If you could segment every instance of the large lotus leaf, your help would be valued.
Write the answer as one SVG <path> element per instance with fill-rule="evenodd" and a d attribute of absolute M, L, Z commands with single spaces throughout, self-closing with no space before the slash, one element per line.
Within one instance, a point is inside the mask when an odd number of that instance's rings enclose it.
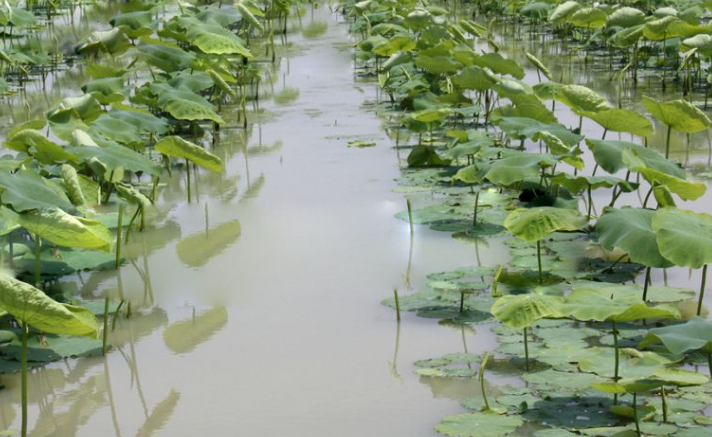
<path fill-rule="evenodd" d="M 183 39 L 184 38 L 203 52 L 207 54 L 224 55 L 236 54 L 248 58 L 254 57 L 247 48 L 243 40 L 230 30 L 220 25 L 202 22 L 194 17 L 179 17 L 176 22 L 183 29 L 185 29 L 185 37 L 173 32 L 178 30 L 172 29 L 164 29 L 164 32 L 171 32 L 171 36 Z"/>
<path fill-rule="evenodd" d="M 242 18 L 248 22 L 260 32 L 263 32 L 264 29 L 262 24 L 248 6 L 245 2 L 239 2 L 235 5 Z M 251 8 L 257 13 L 261 14 L 260 10 L 256 8 Z"/>
<path fill-rule="evenodd" d="M 185 51 L 176 45 L 162 42 L 157 40 L 143 39 L 141 43 L 136 47 L 142 60 L 150 65 L 158 68 L 166 72 L 175 72 L 189 67 L 195 59 L 193 54 Z"/>
<path fill-rule="evenodd" d="M 418 111 L 411 114 L 411 118 L 416 121 L 424 123 L 429 123 L 440 122 L 446 119 L 448 115 L 450 115 L 452 111 L 447 108 L 441 108 L 435 107 Z"/>
<path fill-rule="evenodd" d="M 96 55 L 100 53 L 108 53 L 113 55 L 117 55 L 125 52 L 133 46 L 122 28 L 115 28 L 108 31 L 95 31 L 89 36 L 85 43 L 82 44 L 75 50 L 79 53 L 92 55 Z"/>
<path fill-rule="evenodd" d="M 541 72 L 546 78 L 550 80 L 552 79 L 552 75 L 548 68 L 537 58 L 532 54 L 527 52 L 526 55 L 527 58 L 537 70 Z"/>
<path fill-rule="evenodd" d="M 98 334 L 98 324 L 94 315 L 87 309 L 59 303 L 50 298 L 42 291 L 32 286 L 5 274 L 0 274 L 0 307 L 22 322 L 44 332 L 50 333 L 94 337 Z"/>
<path fill-rule="evenodd" d="M 698 316 L 694 316 L 686 323 L 650 329 L 639 345 L 641 349 L 657 343 L 662 343 L 673 354 L 680 355 L 686 352 L 700 349 L 708 353 L 712 353 L 712 322 L 704 319 Z"/>
<path fill-rule="evenodd" d="M 482 92 L 490 89 L 495 83 L 491 76 L 483 68 L 476 66 L 468 66 L 457 73 L 452 79 L 454 84 L 460 88 L 478 91 Z"/>
<path fill-rule="evenodd" d="M 694 133 L 709 128 L 712 122 L 706 114 L 685 100 L 675 100 L 664 102 L 660 102 L 643 95 L 643 103 L 646 108 L 653 116 L 664 124 L 681 133 Z"/>
<path fill-rule="evenodd" d="M 47 208 L 18 214 L 7 208 L 0 206 L 0 212 L 3 218 L 18 224 L 30 233 L 35 234 L 55 245 L 68 247 L 110 251 L 113 238 L 107 227 L 99 221 L 73 216 L 57 208 Z"/>
<path fill-rule="evenodd" d="M 90 123 L 96 119 L 104 112 L 100 104 L 96 98 L 89 93 L 79 97 L 67 97 L 61 102 L 50 109 L 47 114 L 47 119 L 52 123 L 68 123 L 75 117 L 86 123 Z"/>
<path fill-rule="evenodd" d="M 563 155 L 570 154 L 572 151 L 571 147 L 564 143 L 560 138 L 553 134 L 547 131 L 540 131 L 533 135 L 532 139 L 535 141 L 543 141 L 546 146 L 552 154 L 557 155 Z"/>
<path fill-rule="evenodd" d="M 532 119 L 538 122 L 551 125 L 557 123 L 557 117 L 535 96 L 531 95 L 526 98 L 519 98 L 516 105 L 506 105 L 500 106 L 490 112 L 490 121 L 497 122 L 502 119 L 510 117 L 525 118 Z"/>
<path fill-rule="evenodd" d="M 126 121 L 114 117 L 108 113 L 104 113 L 91 124 L 90 135 L 95 137 L 99 135 L 109 140 L 117 142 L 121 144 L 129 145 L 141 142 L 141 136 L 136 126 Z"/>
<path fill-rule="evenodd" d="M 155 150 L 170 157 L 180 158 L 184 158 L 200 166 L 216 173 L 221 173 L 224 169 L 222 160 L 205 149 L 196 145 L 177 136 L 169 136 L 161 139 L 155 145 Z"/>
<path fill-rule="evenodd" d="M 58 207 L 64 209 L 72 209 L 72 205 L 66 194 L 58 185 L 54 184 L 33 171 L 25 169 L 21 169 L 15 173 L 0 171 L 0 187 L 2 187 L 2 200 L 4 204 L 12 205 L 15 211 L 24 211 L 42 208 L 51 208 Z"/>
<path fill-rule="evenodd" d="M 13 134 L 5 143 L 5 146 L 13 150 L 24 152 L 34 156 L 40 162 L 44 164 L 55 164 L 65 162 L 72 162 L 77 163 L 80 161 L 78 157 L 68 152 L 61 146 L 51 140 L 47 139 L 45 135 L 38 131 L 33 129 L 25 129 Z"/>
<path fill-rule="evenodd" d="M 185 264 L 192 267 L 199 267 L 208 263 L 212 257 L 217 256 L 239 239 L 241 234 L 241 227 L 239 221 L 235 220 L 223 223 L 208 230 L 208 232 L 201 232 L 190 235 L 179 241 L 176 247 L 179 259 Z"/>
<path fill-rule="evenodd" d="M 583 112 L 580 114 L 591 119 L 600 125 L 606 130 L 616 132 L 625 132 L 640 136 L 647 136 L 653 133 L 653 127 L 651 121 L 643 115 L 631 110 L 615 108 L 611 108 L 593 112 Z"/>
<path fill-rule="evenodd" d="M 640 301 L 644 288 L 643 284 L 613 284 L 605 282 L 597 282 L 586 281 L 572 284 L 572 290 L 584 289 L 593 294 L 597 294 L 604 297 L 615 299 L 622 302 L 629 302 L 634 303 Z M 674 303 L 689 300 L 695 296 L 695 291 L 683 288 L 676 288 L 664 286 L 648 286 L 648 293 L 647 298 L 648 302 L 657 303 Z"/>
<path fill-rule="evenodd" d="M 410 35 L 399 35 L 393 37 L 386 42 L 374 47 L 373 52 L 380 56 L 389 57 L 396 53 L 403 52 L 407 52 L 412 50 L 416 47 L 416 43 Z"/>
<path fill-rule="evenodd" d="M 583 137 L 570 131 L 563 126 L 557 123 L 543 123 L 534 119 L 525 117 L 503 117 L 497 121 L 498 126 L 509 135 L 515 136 L 518 138 L 532 138 L 539 132 L 545 131 L 555 136 L 568 146 L 571 147 L 579 143 Z"/>
<path fill-rule="evenodd" d="M 631 7 L 621 7 L 609 15 L 606 22 L 606 27 L 620 27 L 627 28 L 641 24 L 645 21 L 645 13 L 638 9 Z"/>
<path fill-rule="evenodd" d="M 524 79 L 524 70 L 516 61 L 505 58 L 498 53 L 490 52 L 473 59 L 473 65 L 489 69 L 496 74 L 509 75 L 518 79 Z"/>
<path fill-rule="evenodd" d="M 700 53 L 706 56 L 712 56 L 712 35 L 704 34 L 700 34 L 682 41 L 683 46 L 689 49 L 697 49 L 697 53 Z"/>
<path fill-rule="evenodd" d="M 195 93 L 199 93 L 208 89 L 214 86 L 214 82 L 210 75 L 202 71 L 194 71 L 184 70 L 173 74 L 171 79 L 168 82 L 169 85 L 177 89 L 183 88 Z"/>
<path fill-rule="evenodd" d="M 415 65 L 419 68 L 433 74 L 448 74 L 457 72 L 463 66 L 453 58 L 449 56 L 437 56 L 431 57 L 422 55 L 416 58 Z"/>
<path fill-rule="evenodd" d="M 201 96 L 192 92 L 185 90 L 180 90 L 169 88 L 163 88 L 158 99 L 158 106 L 167 112 L 177 120 L 199 121 L 208 120 L 221 124 L 225 121 L 216 113 L 213 105 Z"/>
<path fill-rule="evenodd" d="M 492 412 L 478 412 L 470 414 L 457 414 L 444 417 L 442 421 L 435 426 L 435 430 L 440 433 L 448 436 L 457 437 L 500 437 L 510 433 L 520 426 L 524 422 L 517 416 L 510 416 L 502 415 Z"/>
<path fill-rule="evenodd" d="M 120 168 L 124 168 L 136 172 L 142 172 L 153 175 L 158 175 L 161 171 L 160 166 L 144 156 L 126 147 L 110 142 L 106 142 L 100 147 L 81 146 L 70 149 L 74 154 L 88 160 L 93 157 L 99 160 L 111 170 L 116 170 Z"/>
<path fill-rule="evenodd" d="M 542 168 L 550 167 L 556 164 L 556 160 L 549 155 L 530 153 L 519 153 L 504 158 L 493 163 L 486 174 L 487 179 L 496 184 L 507 186 L 531 178 L 535 178 L 540 176 Z"/>
<path fill-rule="evenodd" d="M 644 30 L 645 24 L 640 24 L 626 28 L 625 28 L 617 32 L 613 35 L 612 40 L 615 46 L 621 48 L 628 48 L 638 43 L 638 41 L 642 38 Z"/>
<path fill-rule="evenodd" d="M 475 164 L 461 168 L 452 178 L 453 182 L 458 180 L 467 184 L 476 184 L 481 182 L 484 178 L 489 169 L 489 164 L 483 163 L 475 163 Z"/>
<path fill-rule="evenodd" d="M 657 236 L 652 226 L 654 211 L 649 209 L 625 207 L 620 209 L 609 208 L 605 209 L 604 213 L 598 220 L 596 224 L 596 230 L 599 242 L 605 249 L 610 250 L 617 248 L 624 250 L 629 256 L 632 261 L 648 266 L 659 268 L 666 268 L 672 265 L 660 252 L 657 241 Z"/>
<path fill-rule="evenodd" d="M 552 13 L 549 17 L 549 20 L 554 24 L 559 24 L 567 20 L 573 13 L 581 8 L 581 6 L 578 2 L 569 0 L 559 5 Z"/>
<path fill-rule="evenodd" d="M 564 299 L 556 296 L 552 296 L 531 294 L 524 294 L 520 295 L 506 295 L 498 299 L 493 305 L 490 311 L 493 316 L 499 321 L 513 328 L 518 329 L 526 328 L 530 326 L 540 319 L 549 316 L 554 316 L 558 314 L 558 305 Z"/>
<path fill-rule="evenodd" d="M 572 193 L 579 193 L 584 190 L 588 189 L 609 188 L 617 186 L 624 192 L 630 192 L 635 191 L 637 185 L 616 177 L 610 176 L 585 176 L 581 175 L 575 176 L 568 173 L 558 173 L 555 177 L 551 178 L 552 182 L 565 188 Z"/>
<path fill-rule="evenodd" d="M 623 158 L 623 153 L 627 150 L 631 150 L 635 152 L 635 157 L 643 162 L 645 167 L 659 171 L 678 178 L 686 179 L 686 172 L 680 166 L 653 150 L 640 145 L 625 141 L 611 140 L 596 140 L 587 138 L 586 142 L 593 153 L 596 163 L 607 172 L 612 174 L 628 167 Z"/>
<path fill-rule="evenodd" d="M 124 26 L 132 30 L 138 30 L 142 28 L 150 28 L 153 22 L 153 14 L 149 11 L 134 11 L 130 12 L 125 12 L 120 14 L 108 21 L 113 27 Z"/>
<path fill-rule="evenodd" d="M 639 172 L 649 183 L 665 186 L 671 192 L 677 194 L 684 200 L 694 200 L 702 196 L 706 191 L 706 185 L 702 183 L 686 181 L 685 179 L 670 175 L 662 171 L 647 167 L 645 162 L 639 158 L 635 151 L 630 149 L 624 151 L 622 155 L 623 162 L 633 171 Z"/>
<path fill-rule="evenodd" d="M 538 241 L 557 231 L 572 231 L 579 230 L 587 224 L 586 218 L 580 215 L 578 211 L 574 210 L 549 207 L 538 207 L 534 208 L 520 208 L 513 211 L 507 216 L 504 224 L 507 229 L 518 237 L 526 241 Z"/>
<path fill-rule="evenodd" d="M 60 168 L 60 172 L 64 186 L 66 190 L 68 197 L 75 206 L 81 206 L 85 205 L 86 201 L 83 194 L 79 177 L 75 168 L 67 164 L 63 164 Z"/>
<path fill-rule="evenodd" d="M 675 318 L 677 314 L 668 309 L 662 308 L 649 307 L 641 300 L 631 303 L 632 299 L 613 299 L 602 294 L 600 289 L 578 288 L 569 295 L 559 307 L 562 315 L 581 321 L 605 321 L 628 322 L 645 319 L 666 318 Z"/>
<path fill-rule="evenodd" d="M 601 9 L 593 7 L 586 7 L 588 8 L 583 8 L 576 11 L 571 15 L 569 21 L 575 26 L 590 29 L 595 29 L 601 27 L 606 24 L 607 14 Z"/>
<path fill-rule="evenodd" d="M 657 241 L 661 254 L 667 259 L 679 266 L 685 266 L 695 269 L 712 262 L 712 219 L 709 215 L 669 207 L 660 209 L 653 215 L 652 226 L 657 234 Z"/>
<path fill-rule="evenodd" d="M 575 114 L 582 115 L 587 112 L 595 112 L 611 108 L 604 98 L 589 88 L 581 85 L 575 85 L 571 84 L 558 86 L 555 93 L 555 99 L 569 107 Z"/>
<path fill-rule="evenodd" d="M 140 111 L 132 108 L 130 109 L 121 109 L 113 110 L 109 113 L 113 118 L 121 120 L 132 125 L 142 133 L 147 133 L 155 135 L 161 135 L 168 132 L 168 125 L 166 120 L 155 116 L 147 111 Z"/>
<path fill-rule="evenodd" d="M 108 103 L 107 99 L 103 101 L 102 100 L 119 94 L 119 101 L 123 100 L 123 95 L 125 92 L 124 85 L 122 77 L 105 77 L 92 80 L 81 87 L 82 91 L 86 93 L 91 93 L 103 103 Z"/>
<path fill-rule="evenodd" d="M 164 341 L 167 347 L 176 354 L 186 353 L 191 351 L 201 344 L 208 340 L 217 332 L 225 326 L 228 320 L 228 314 L 225 308 L 219 307 L 200 314 L 190 319 L 177 322 L 170 325 L 164 330 L 163 335 Z"/>
<path fill-rule="evenodd" d="M 656 20 L 648 21 L 643 28 L 643 34 L 647 40 L 658 41 L 670 37 L 674 37 L 669 30 L 670 25 L 675 22 L 678 21 L 676 17 L 672 16 L 666 16 Z"/>

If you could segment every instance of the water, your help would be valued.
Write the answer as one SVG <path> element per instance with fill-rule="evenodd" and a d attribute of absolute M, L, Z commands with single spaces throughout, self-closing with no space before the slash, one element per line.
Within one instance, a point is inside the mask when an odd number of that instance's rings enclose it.
<path fill-rule="evenodd" d="M 117 289 L 133 301 L 133 318 L 119 320 L 109 340 L 115 347 L 105 358 L 70 360 L 33 371 L 30 377 L 30 428 L 32 436 L 118 436 L 261 435 L 360 436 L 364 435 L 435 436 L 432 426 L 444 415 L 461 410 L 455 400 L 476 395 L 472 384 L 419 379 L 413 372 L 413 361 L 458 351 L 482 352 L 495 346 L 484 327 L 477 333 L 436 327 L 435 322 L 405 314 L 398 333 L 394 312 L 378 303 L 398 286 L 403 294 L 410 242 L 408 224 L 392 217 L 406 205 L 402 194 L 392 193 L 399 170 L 391 141 L 383 133 L 379 117 L 360 107 L 376 96 L 375 84 L 354 82 L 348 27 L 322 7 L 302 19 L 304 27 L 313 19 L 329 23 L 326 34 L 310 40 L 295 34 L 289 40 L 298 48 L 289 59 L 283 59 L 273 85 L 275 93 L 286 87 L 299 89 L 299 98 L 284 106 L 262 99 L 264 112 L 248 134 L 238 129 L 225 129 L 215 153 L 228 159 L 223 180 L 201 172 L 194 202 L 186 203 L 185 181 L 178 176 L 166 183 L 149 230 L 136 237 L 125 253 L 135 260 L 116 272 L 85 273 L 71 281 L 86 296 L 117 295 Z M 449 234 L 418 228 L 414 239 L 411 282 L 417 289 L 427 273 L 475 264 L 475 246 L 454 243 Z M 0 393 L 0 427 L 19 428 L 19 377 L 3 376 L 7 388 Z M 483 264 L 504 262 L 506 251 L 494 240 L 488 249 L 479 248 Z M 352 136 L 374 138 L 378 146 L 364 149 L 346 147 Z M 235 240 L 227 245 L 215 243 L 225 239 L 210 239 L 211 232 Z M 261 145 L 275 149 L 268 153 L 244 153 Z M 239 221 L 239 237 L 233 221 Z"/>

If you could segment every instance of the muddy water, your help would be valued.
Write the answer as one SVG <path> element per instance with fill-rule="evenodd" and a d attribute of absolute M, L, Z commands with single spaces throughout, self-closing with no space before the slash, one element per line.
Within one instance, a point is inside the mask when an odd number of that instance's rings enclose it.
<path fill-rule="evenodd" d="M 290 39 L 292 55 L 282 59 L 271 84 L 264 86 L 260 113 L 251 112 L 252 129 L 225 129 L 214 152 L 227 159 L 227 173 L 219 179 L 200 172 L 191 203 L 186 203 L 184 181 L 178 176 L 167 182 L 148 231 L 136 235 L 126 252 L 132 260 L 118 272 L 85 273 L 65 283 L 87 296 L 121 295 L 132 301 L 132 318 L 119 320 L 109 339 L 115 348 L 105 357 L 63 361 L 32 372 L 30 379 L 30 427 L 32 436 L 190 436 L 194 435 L 315 436 L 433 436 L 432 426 L 444 415 L 460 409 L 455 400 L 476 394 L 471 384 L 424 381 L 413 374 L 413 361 L 451 352 L 491 350 L 493 342 L 487 333 L 438 328 L 433 321 L 406 315 L 398 330 L 393 311 L 379 304 L 397 286 L 404 294 L 403 276 L 407 270 L 410 237 L 407 224 L 392 217 L 406 206 L 403 195 L 392 192 L 399 173 L 396 155 L 378 117 L 361 106 L 376 96 L 375 84 L 355 84 L 347 26 L 323 8 L 302 19 L 301 27 L 315 20 L 329 24 L 326 34 L 316 38 L 301 37 L 298 22 Z M 428 273 L 476 263 L 475 247 L 454 242 L 448 234 L 416 229 L 412 253 L 411 281 L 416 288 Z M 7 388 L 0 393 L 0 427 L 19 428 L 19 377 L 3 376 Z M 502 263 L 507 254 L 496 240 L 479 249 L 485 264 Z M 364 149 L 346 147 L 353 138 L 372 138 L 378 146 Z M 299 89 L 298 98 L 270 100 L 286 88 Z"/>

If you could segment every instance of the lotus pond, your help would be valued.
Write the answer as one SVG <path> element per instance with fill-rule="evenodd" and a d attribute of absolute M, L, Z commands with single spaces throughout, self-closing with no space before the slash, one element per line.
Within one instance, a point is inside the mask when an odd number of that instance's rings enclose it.
<path fill-rule="evenodd" d="M 285 0 L 112 2 L 6 1 L 0 7 L 3 40 L 0 55 L 4 157 L 0 158 L 0 385 L 0 433 L 26 436 L 167 435 L 466 436 L 706 436 L 712 431 L 712 326 L 706 274 L 712 251 L 710 115 L 708 111 L 710 15 L 706 1 L 626 3 L 378 0 L 311 3 Z"/>

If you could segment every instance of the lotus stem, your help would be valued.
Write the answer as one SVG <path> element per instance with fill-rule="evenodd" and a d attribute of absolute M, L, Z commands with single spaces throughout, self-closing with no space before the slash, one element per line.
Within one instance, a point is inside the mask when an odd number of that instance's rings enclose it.
<path fill-rule="evenodd" d="M 489 411 L 490 409 L 486 393 L 484 382 L 484 376 L 487 362 L 489 358 L 489 352 L 486 352 L 483 358 L 481 363 L 480 372 L 478 377 L 482 393 L 483 398 L 485 405 L 485 411 Z"/>
<path fill-rule="evenodd" d="M 668 406 L 666 393 L 665 386 L 661 387 L 661 401 L 662 405 L 663 423 L 667 423 L 668 419 Z"/>
<path fill-rule="evenodd" d="M 478 207 L 480 192 L 479 189 L 476 193 L 475 198 L 474 210 L 473 219 L 473 227 L 477 227 L 478 211 Z"/>
<path fill-rule="evenodd" d="M 542 264 L 541 257 L 541 247 L 540 240 L 538 240 L 536 244 L 537 248 L 537 254 L 538 268 L 539 284 L 541 285 L 543 282 Z"/>
<path fill-rule="evenodd" d="M 668 127 L 666 137 L 666 146 L 665 157 L 666 159 L 669 158 L 669 153 L 671 137 L 671 127 L 669 124 Z"/>
<path fill-rule="evenodd" d="M 641 433 L 637 408 L 637 393 L 633 392 L 633 413 L 635 424 L 636 430 L 638 437 L 641 437 Z"/>
<path fill-rule="evenodd" d="M 35 276 L 35 287 L 41 288 L 41 239 L 39 235 L 35 234 Z"/>
<path fill-rule="evenodd" d="M 122 203 L 119 206 L 118 216 L 117 237 L 117 241 L 115 261 L 115 269 L 118 269 L 120 265 L 121 254 L 122 234 L 123 215 L 124 207 Z"/>
<path fill-rule="evenodd" d="M 703 266 L 702 272 L 702 276 L 700 289 L 700 293 L 697 310 L 697 315 L 700 316 L 702 308 L 706 282 L 707 269 L 708 265 L 707 264 Z"/>
<path fill-rule="evenodd" d="M 524 345 L 525 357 L 525 368 L 528 372 L 530 370 L 529 359 L 528 337 L 528 328 L 523 328 Z"/>
<path fill-rule="evenodd" d="M 22 335 L 21 364 L 21 437 L 27 437 L 28 408 L 28 346 L 29 326 L 25 323 L 21 323 Z"/>
<path fill-rule="evenodd" d="M 121 309 L 125 302 L 122 298 L 113 315 L 112 320 L 112 331 L 116 330 L 115 329 L 117 319 Z"/>
<path fill-rule="evenodd" d="M 412 207 L 412 206 L 411 202 L 409 198 L 406 199 L 408 214 L 410 230 L 411 235 L 412 235 L 414 231 L 413 226 Z"/>
<path fill-rule="evenodd" d="M 398 322 L 402 321 L 401 320 L 401 316 L 400 307 L 399 297 L 397 288 L 394 288 L 394 297 L 396 308 L 396 317 Z"/>
<path fill-rule="evenodd" d="M 646 272 L 644 282 L 644 287 L 642 299 L 646 303 L 647 299 L 648 288 L 651 281 L 651 267 L 649 266 L 647 267 L 646 268 Z"/>
<path fill-rule="evenodd" d="M 190 163 L 187 158 L 185 161 L 186 165 L 187 173 L 187 195 L 188 203 L 191 203 L 191 182 L 190 167 Z"/>
<path fill-rule="evenodd" d="M 103 318 L 103 322 L 102 345 L 102 355 L 106 355 L 108 348 L 108 329 L 109 307 L 109 298 L 107 294 L 105 297 Z"/>
<path fill-rule="evenodd" d="M 618 332 L 615 321 L 611 320 L 612 328 L 612 332 L 614 340 L 615 358 L 614 378 L 614 382 L 617 382 L 619 379 L 619 363 L 620 365 L 619 349 Z M 618 404 L 617 403 L 617 394 L 614 395 L 614 405 Z"/>
<path fill-rule="evenodd" d="M 592 197 L 592 187 L 590 184 L 587 189 L 588 205 L 588 214 L 589 221 L 592 217 L 592 206 L 593 202 Z"/>

